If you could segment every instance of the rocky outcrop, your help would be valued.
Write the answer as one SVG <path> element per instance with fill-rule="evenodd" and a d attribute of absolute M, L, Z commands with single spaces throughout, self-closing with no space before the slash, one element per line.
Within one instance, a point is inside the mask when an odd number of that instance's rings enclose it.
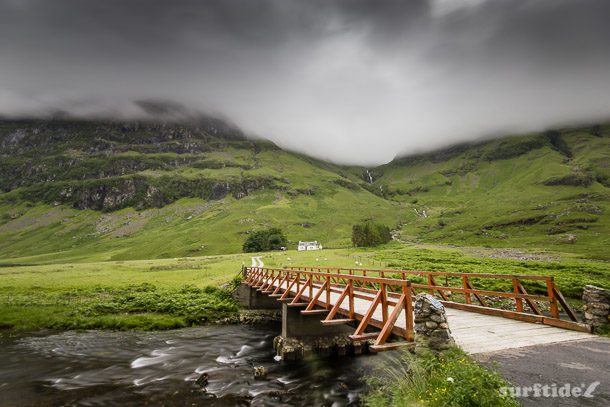
<path fill-rule="evenodd" d="M 19 157 L 3 159 L 0 163 L 0 188 L 7 192 L 13 189 L 38 183 L 47 183 L 57 181 L 70 181 L 93 180 L 116 177 L 125 176 L 148 170 L 163 171 L 170 171 L 190 165 L 200 158 L 191 156 L 177 157 L 160 155 L 148 156 L 144 155 L 132 156 L 116 156 L 104 157 L 100 156 L 86 157 L 72 157 L 64 155 L 39 159 L 35 162 L 28 158 Z"/>
<path fill-rule="evenodd" d="M 571 186 L 590 187 L 593 183 L 595 181 L 595 177 L 591 174 L 583 171 L 576 171 L 571 174 L 561 177 L 556 177 L 546 180 L 543 184 L 547 186 Z"/>
<path fill-rule="evenodd" d="M 236 162 L 215 152 L 226 152 L 227 148 L 261 151 L 277 148 L 271 143 L 246 139 L 238 129 L 217 119 L 199 116 L 188 124 L 141 122 L 116 123 L 110 122 L 46 120 L 2 121 L 0 128 L 0 191 L 8 193 L 1 198 L 7 201 L 20 199 L 51 204 L 66 204 L 78 209 L 111 211 L 131 206 L 138 209 L 164 206 L 182 198 L 201 198 L 205 200 L 219 200 L 231 195 L 238 200 L 264 188 L 286 188 L 284 180 L 260 174 L 246 174 L 256 163 Z M 221 170 L 228 167 L 238 168 L 244 171 L 201 171 L 202 169 Z M 183 168 L 198 168 L 193 171 L 175 171 Z"/>
<path fill-rule="evenodd" d="M 8 134 L 5 138 L 1 140 L 0 145 L 0 149 L 4 150 L 8 150 L 13 149 L 20 144 L 21 141 L 26 137 L 27 133 L 24 129 L 18 129 Z"/>
<path fill-rule="evenodd" d="M 39 184 L 14 191 L 20 198 L 32 201 L 40 201 L 52 204 L 66 204 L 78 209 L 90 209 L 102 211 L 110 211 L 128 207 L 139 209 L 155 207 L 162 207 L 182 198 L 189 197 L 200 198 L 206 200 L 217 200 L 232 196 L 237 199 L 243 198 L 258 190 L 275 187 L 276 179 L 269 177 L 246 177 L 230 179 L 196 178 L 185 178 L 177 176 L 149 177 L 137 175 L 129 177 L 120 177 L 74 182 L 61 182 L 46 184 Z"/>
<path fill-rule="evenodd" d="M 592 326 L 594 332 L 607 330 L 610 326 L 610 290 L 590 285 L 586 285 L 583 290 L 583 296 L 582 298 L 584 303 L 583 307 L 585 323 L 586 323 Z"/>
<path fill-rule="evenodd" d="M 429 348 L 435 351 L 441 351 L 446 349 L 455 343 L 450 330 L 448 324 L 444 307 L 436 298 L 428 294 L 418 294 L 415 299 L 414 308 L 414 312 L 415 332 L 424 337 L 426 343 Z"/>
<path fill-rule="evenodd" d="M 115 148 L 121 151 L 123 147 L 150 146 L 163 149 L 162 145 L 183 146 L 181 151 L 201 151 L 201 147 L 206 150 L 235 141 L 247 141 L 242 132 L 237 128 L 215 118 L 203 118 L 186 124 L 151 122 L 123 122 L 101 121 L 23 120 L 7 121 L 3 123 L 6 130 L 5 134 L 0 134 L 0 153 L 20 154 L 43 149 L 49 152 L 55 149 L 65 149 L 65 147 L 87 151 L 111 150 Z"/>

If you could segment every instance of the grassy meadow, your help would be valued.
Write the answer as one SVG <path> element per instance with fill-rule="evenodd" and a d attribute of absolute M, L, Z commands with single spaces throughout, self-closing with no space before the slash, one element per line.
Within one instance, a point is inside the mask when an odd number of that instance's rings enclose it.
<path fill-rule="evenodd" d="M 583 260 L 573 254 L 509 252 L 480 248 L 456 248 L 434 245 L 411 245 L 393 242 L 373 251 L 362 249 L 329 249 L 321 251 L 303 252 L 294 251 L 145 260 L 80 262 L 24 265 L 24 261 L 14 258 L 19 265 L 5 263 L 0 269 L 0 326 L 6 331 L 20 331 L 42 329 L 168 329 L 206 323 L 234 314 L 239 310 L 226 291 L 218 287 L 232 281 L 239 273 L 242 264 L 250 265 L 252 255 L 260 255 L 266 266 L 273 267 L 304 265 L 330 267 L 378 268 L 547 275 L 554 275 L 560 288 L 576 307 L 584 285 L 589 283 L 609 287 L 610 283 L 610 265 L 604 262 Z M 474 282 L 482 288 L 504 288 L 488 285 L 486 281 Z M 544 287 L 526 286 L 531 292 L 544 291 Z M 525 256 L 529 256 L 529 260 L 520 260 Z"/>

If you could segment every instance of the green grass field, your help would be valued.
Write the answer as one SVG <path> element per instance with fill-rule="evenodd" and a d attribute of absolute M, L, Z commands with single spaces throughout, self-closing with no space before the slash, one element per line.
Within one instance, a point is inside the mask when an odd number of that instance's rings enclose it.
<path fill-rule="evenodd" d="M 217 287 L 234 279 L 239 273 L 242 264 L 250 265 L 252 253 L 213 256 L 147 260 L 64 263 L 0 267 L 0 327 L 11 330 L 107 328 L 105 329 L 168 329 L 213 321 L 237 312 L 237 308 L 226 292 Z M 304 265 L 328 267 L 381 268 L 546 275 L 554 275 L 560 288 L 576 306 L 583 286 L 588 283 L 610 287 L 610 265 L 604 262 L 583 260 L 569 254 L 540 261 L 527 261 L 485 257 L 496 253 L 491 249 L 460 249 L 438 246 L 407 245 L 394 242 L 374 251 L 359 249 L 334 249 L 311 252 L 273 252 L 260 254 L 266 266 L 273 267 Z"/>
<path fill-rule="evenodd" d="M 240 254 L 243 242 L 252 231 L 272 227 L 281 227 L 289 241 L 288 248 L 294 250 L 299 240 L 319 240 L 327 250 L 310 253 L 264 253 L 267 266 L 298 265 L 383 267 L 447 271 L 554 275 L 561 290 L 577 305 L 583 285 L 590 283 L 610 288 L 610 193 L 610 124 L 494 139 L 409 157 L 399 157 L 387 164 L 371 169 L 341 166 L 283 150 L 264 140 L 249 140 L 235 130 L 215 122 L 200 128 L 177 125 L 72 121 L 0 121 L 0 325 L 9 329 L 74 328 L 151 329 L 185 326 L 221 318 L 238 310 L 225 292 L 214 287 L 231 280 L 250 256 Z M 351 225 L 369 219 L 390 226 L 399 241 L 368 252 L 350 248 Z M 538 291 L 544 288 L 531 285 L 527 290 Z"/>

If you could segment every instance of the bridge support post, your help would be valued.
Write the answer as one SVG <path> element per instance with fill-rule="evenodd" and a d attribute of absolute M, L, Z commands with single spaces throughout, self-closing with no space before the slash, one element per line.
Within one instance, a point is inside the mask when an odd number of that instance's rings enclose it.
<path fill-rule="evenodd" d="M 333 335 L 350 334 L 354 331 L 353 327 L 346 325 L 337 325 L 325 326 L 320 323 L 324 316 L 316 315 L 305 315 L 301 313 L 302 307 L 295 307 L 289 306 L 285 302 L 282 306 L 282 336 L 293 338 L 302 338 L 326 336 Z"/>
<path fill-rule="evenodd" d="M 301 314 L 302 307 L 294 307 L 284 303 L 282 307 L 282 334 L 274 339 L 274 347 L 279 357 L 286 361 L 293 361 L 300 360 L 314 353 L 323 356 L 330 356 L 331 354 L 346 355 L 350 353 L 361 354 L 365 345 L 361 343 L 354 343 L 348 338 L 355 328 L 344 324 L 325 326 L 320 323 L 324 316 L 313 314 Z"/>

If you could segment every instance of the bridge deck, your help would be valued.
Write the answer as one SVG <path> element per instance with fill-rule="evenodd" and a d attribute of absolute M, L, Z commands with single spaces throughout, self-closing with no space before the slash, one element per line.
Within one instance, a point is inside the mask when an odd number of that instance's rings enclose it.
<path fill-rule="evenodd" d="M 458 345 L 465 351 L 471 354 L 484 353 L 530 346 L 596 338 L 596 336 L 588 333 L 568 330 L 541 324 L 520 321 L 447 308 L 446 310 L 449 326 Z"/>
<path fill-rule="evenodd" d="M 453 336 L 460 347 L 470 354 L 493 352 L 501 350 L 518 348 L 536 345 L 590 339 L 596 336 L 591 334 L 563 329 L 541 324 L 521 321 L 447 308 L 446 310 L 449 326 Z M 354 307 L 356 314 L 364 315 L 374 299 L 374 294 L 355 289 L 365 298 L 354 298 Z M 406 325 L 404 311 L 401 312 L 395 326 L 404 329 Z M 377 308 L 373 316 L 373 321 L 382 324 L 381 308 Z M 340 306 L 340 314 L 348 315 L 349 311 L 347 301 Z M 331 292 L 331 306 L 338 301 L 340 294 L 335 292 Z M 320 289 L 321 284 L 314 284 L 313 295 L 315 296 Z M 320 305 L 325 305 L 325 294 L 322 294 L 319 301 Z M 303 302 L 310 301 L 309 295 L 302 295 Z M 388 313 L 391 313 L 394 307 L 389 305 Z M 282 284 L 282 291 L 287 288 L 287 284 Z M 296 291 L 291 289 L 292 294 L 296 296 Z M 320 315 L 320 319 L 324 319 L 324 315 Z M 280 285 L 276 283 L 274 287 Z"/>

